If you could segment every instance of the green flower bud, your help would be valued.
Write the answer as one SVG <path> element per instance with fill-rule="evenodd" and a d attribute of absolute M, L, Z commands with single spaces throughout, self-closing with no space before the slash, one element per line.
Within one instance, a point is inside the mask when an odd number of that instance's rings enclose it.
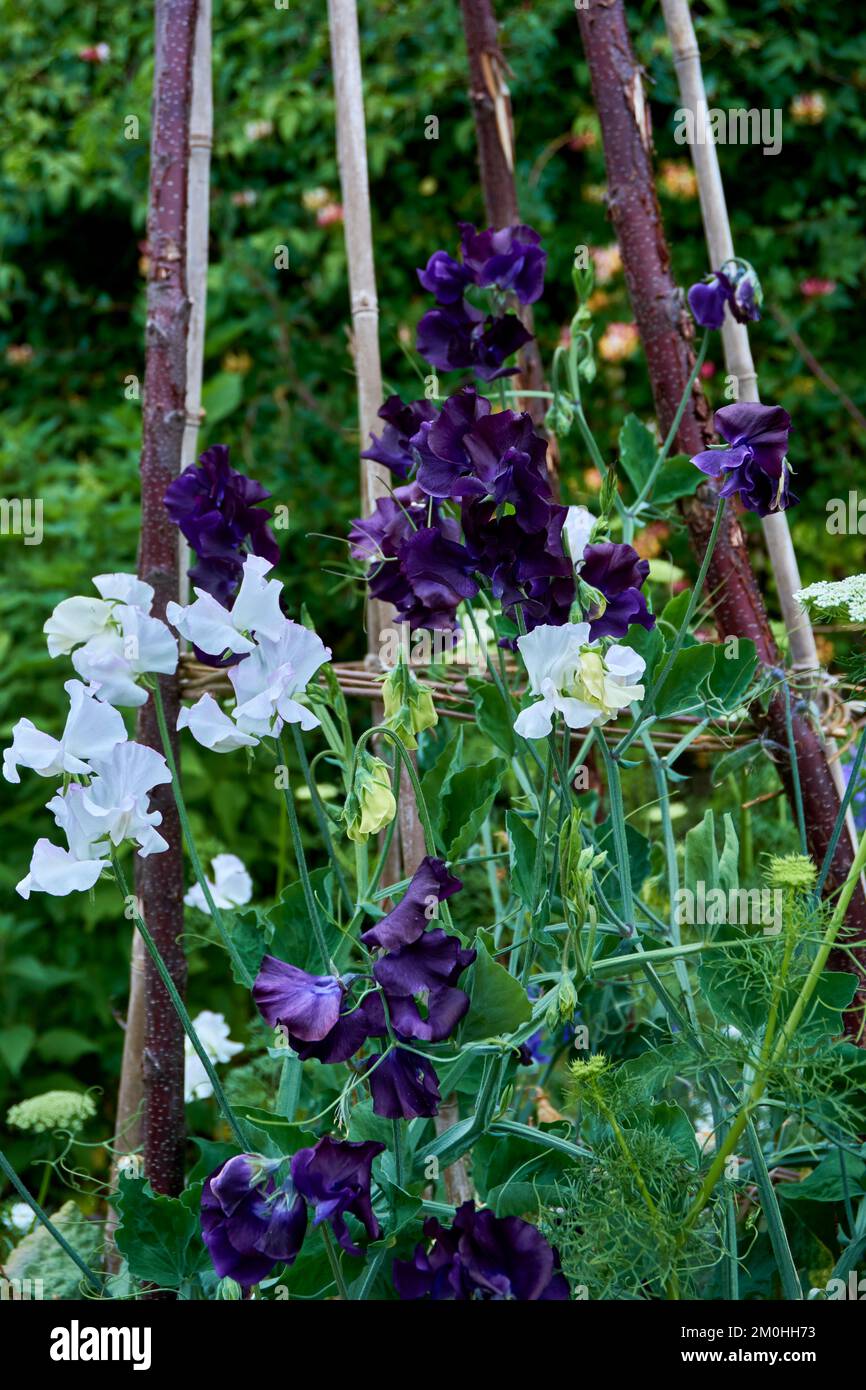
<path fill-rule="evenodd" d="M 814 887 L 817 877 L 817 870 L 810 857 L 798 854 L 771 856 L 767 873 L 767 880 L 772 887 L 781 889 L 786 888 L 796 891 L 807 892 Z"/>
<path fill-rule="evenodd" d="M 390 824 L 396 814 L 397 806 L 391 787 L 391 775 L 389 767 L 383 760 L 364 751 L 358 759 L 352 786 L 349 792 L 341 817 L 346 829 L 347 836 L 356 843 L 364 843 L 370 835 L 376 834 Z"/>
<path fill-rule="evenodd" d="M 401 662 L 388 673 L 383 683 L 382 692 L 384 711 L 384 724 L 395 731 L 409 750 L 417 748 L 416 734 L 437 724 L 438 718 L 430 689 L 419 681 L 406 663 Z"/>
<path fill-rule="evenodd" d="M 219 1281 L 217 1288 L 217 1298 L 220 1300 L 242 1301 L 244 1296 L 242 1286 L 228 1276 Z"/>
<path fill-rule="evenodd" d="M 52 1131 L 56 1129 L 76 1130 L 97 1112 L 92 1097 L 85 1093 L 60 1090 L 54 1090 L 30 1098 L 12 1106 L 7 1113 L 7 1124 L 12 1127 L 37 1133 Z"/>

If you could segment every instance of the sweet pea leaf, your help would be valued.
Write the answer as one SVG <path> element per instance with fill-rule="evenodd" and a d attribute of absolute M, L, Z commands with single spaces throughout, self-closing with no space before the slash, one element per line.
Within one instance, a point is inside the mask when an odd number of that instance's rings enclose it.
<path fill-rule="evenodd" d="M 757 651 L 754 643 L 749 639 L 735 639 L 737 645 L 729 648 L 729 641 L 713 646 L 715 660 L 708 684 L 709 691 L 726 710 L 732 710 L 740 703 L 752 681 L 757 661 Z"/>
<path fill-rule="evenodd" d="M 686 455 L 676 455 L 666 460 L 657 476 L 650 495 L 652 503 L 659 506 L 694 494 L 703 476 Z"/>
<path fill-rule="evenodd" d="M 488 815 L 500 786 L 507 765 L 503 759 L 495 757 L 479 766 L 467 767 L 450 778 L 442 797 L 443 814 L 441 835 L 448 859 L 456 859 L 465 854 L 474 842 L 484 821 Z"/>
<path fill-rule="evenodd" d="M 442 749 L 433 766 L 426 772 L 421 780 L 422 793 L 430 814 L 432 825 L 438 837 L 441 833 L 444 814 L 443 798 L 452 778 L 462 769 L 463 745 L 463 728 L 461 724 Z"/>
<path fill-rule="evenodd" d="M 622 426 L 619 436 L 619 446 L 620 462 L 635 491 L 640 492 L 652 468 L 658 453 L 658 446 L 652 432 L 633 414 L 628 414 Z"/>
<path fill-rule="evenodd" d="M 243 376 L 236 372 L 221 372 L 205 383 L 202 392 L 202 406 L 206 413 L 208 428 L 212 430 L 215 424 L 226 418 L 241 404 L 243 395 Z"/>
<path fill-rule="evenodd" d="M 479 727 L 504 754 L 511 758 L 515 753 L 516 743 L 513 729 L 514 711 L 506 702 L 500 689 L 492 682 L 488 680 L 469 678 L 467 685 L 472 695 L 476 718 Z"/>
<path fill-rule="evenodd" d="M 512 888 L 527 908 L 531 908 L 537 837 L 522 817 L 510 810 L 506 812 L 506 827 L 509 845 L 509 864 Z"/>
<path fill-rule="evenodd" d="M 209 1257 L 198 1233 L 202 1185 L 197 1183 L 189 1187 L 177 1198 L 154 1194 L 148 1181 L 120 1175 L 115 1203 L 121 1222 L 116 1233 L 116 1245 L 127 1260 L 130 1271 L 136 1278 L 165 1287 L 177 1288 L 184 1280 L 209 1267 Z"/>
<path fill-rule="evenodd" d="M 27 1025 L 21 1024 L 4 1029 L 0 1033 L 0 1057 L 12 1073 L 16 1076 L 30 1052 L 36 1039 L 36 1031 Z"/>
<path fill-rule="evenodd" d="M 679 651 L 661 689 L 656 698 L 654 712 L 659 718 L 690 710 L 705 703 L 700 687 L 714 667 L 714 650 L 712 645 L 707 643 L 684 648 Z"/>
<path fill-rule="evenodd" d="M 309 920 L 303 887 L 299 880 L 284 888 L 277 903 L 261 916 L 272 928 L 267 950 L 279 958 L 304 969 L 318 973 L 323 967 Z M 329 867 L 311 870 L 310 877 L 314 898 L 323 906 L 326 919 L 332 911 L 333 876 Z M 325 919 L 324 926 L 326 941 L 330 931 L 329 923 Z"/>
<path fill-rule="evenodd" d="M 511 974 L 490 955 L 482 939 L 476 937 L 477 958 L 472 968 L 472 979 L 469 1010 L 463 1025 L 461 1040 L 463 1044 L 487 1038 L 510 1034 L 531 1017 L 531 1005 L 525 989 Z"/>

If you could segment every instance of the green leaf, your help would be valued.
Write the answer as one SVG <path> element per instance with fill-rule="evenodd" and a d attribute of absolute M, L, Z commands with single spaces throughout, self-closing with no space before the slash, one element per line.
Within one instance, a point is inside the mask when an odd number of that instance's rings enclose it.
<path fill-rule="evenodd" d="M 443 796 L 452 778 L 462 767 L 463 745 L 463 725 L 459 725 L 442 749 L 433 766 L 426 772 L 421 780 L 421 787 L 425 802 L 429 811 L 432 824 L 437 837 L 441 836 L 444 813 Z"/>
<path fill-rule="evenodd" d="M 620 462 L 636 493 L 640 492 L 658 455 L 658 446 L 652 432 L 633 414 L 628 414 L 622 426 L 619 436 L 619 446 Z"/>
<path fill-rule="evenodd" d="M 222 421 L 241 404 L 243 396 L 243 378 L 240 373 L 221 372 L 205 383 L 202 392 L 202 402 L 208 430 L 212 430 L 214 425 Z"/>
<path fill-rule="evenodd" d="M 303 886 L 299 880 L 284 889 L 277 904 L 261 915 L 272 930 L 268 946 L 270 953 L 285 961 L 307 970 L 314 969 L 318 971 L 322 965 L 309 921 Z M 315 898 L 323 905 L 326 917 L 330 916 L 332 909 L 333 876 L 329 867 L 312 870 L 309 876 Z M 329 924 L 327 919 L 324 923 L 326 941 L 329 936 Z"/>
<path fill-rule="evenodd" d="M 268 941 L 273 929 L 272 924 L 257 908 L 235 914 L 230 930 L 231 938 L 241 959 L 249 972 L 251 978 L 255 979 L 268 948 Z M 232 961 L 232 974 L 236 983 L 246 987 L 248 982 L 240 975 Z"/>
<path fill-rule="evenodd" d="M 505 816 L 509 847 L 509 864 L 512 888 L 526 908 L 532 907 L 534 868 L 537 842 L 537 837 L 523 818 L 510 809 Z"/>
<path fill-rule="evenodd" d="M 711 643 L 703 643 L 680 649 L 661 689 L 656 698 L 654 712 L 658 717 L 664 717 L 702 707 L 705 701 L 700 687 L 713 668 L 714 662 L 714 649 Z"/>
<path fill-rule="evenodd" d="M 715 836 L 714 812 L 709 808 L 700 823 L 687 831 L 685 841 L 684 887 L 693 893 L 697 892 L 697 883 L 703 883 L 705 888 L 718 884 L 719 864 Z"/>
<path fill-rule="evenodd" d="M 697 1167 L 699 1162 L 699 1153 L 693 1125 L 685 1111 L 678 1105 L 662 1101 L 652 1106 L 648 1112 L 648 1117 L 653 1126 L 665 1135 L 685 1162 L 693 1167 Z"/>
<path fill-rule="evenodd" d="M 67 1064 L 73 1063 L 80 1057 L 91 1052 L 99 1051 L 98 1043 L 73 1030 L 61 1028 L 49 1030 L 40 1036 L 37 1045 L 37 1050 L 44 1061 L 55 1061 Z"/>
<path fill-rule="evenodd" d="M 481 938 L 476 937 L 477 958 L 472 968 L 472 980 L 469 1010 L 464 1023 L 461 1038 L 463 1044 L 491 1037 L 507 1036 L 531 1018 L 532 1010 L 525 988 L 501 965 L 490 955 Z"/>
<path fill-rule="evenodd" d="M 848 1193 L 853 1196 L 866 1195 L 866 1162 L 845 1150 L 837 1150 L 821 1160 L 811 1173 L 797 1184 L 787 1183 L 780 1184 L 778 1191 L 780 1197 L 787 1201 L 798 1201 L 839 1202 L 844 1200 L 846 1185 L 843 1181 L 842 1170 L 844 1164 Z"/>
<path fill-rule="evenodd" d="M 442 841 L 449 859 L 459 858 L 466 853 L 476 840 L 482 824 L 489 814 L 508 764 L 497 756 L 478 766 L 470 766 L 450 777 L 442 798 Z"/>
<path fill-rule="evenodd" d="M 13 1074 L 17 1075 L 30 1052 L 36 1039 L 35 1029 L 23 1024 L 19 1024 L 0 1031 L 0 1056 Z"/>
<path fill-rule="evenodd" d="M 719 885 L 726 893 L 739 888 L 739 840 L 731 813 L 725 812 L 723 817 L 724 829 L 724 839 L 722 852 L 719 861 Z"/>
<path fill-rule="evenodd" d="M 121 1222 L 116 1233 L 116 1245 L 127 1260 L 130 1271 L 136 1278 L 165 1287 L 177 1288 L 184 1280 L 209 1267 L 209 1258 L 199 1236 L 199 1217 L 202 1185 L 198 1183 L 186 1189 L 179 1199 L 155 1194 L 148 1181 L 120 1175 L 115 1203 Z"/>
<path fill-rule="evenodd" d="M 740 704 L 753 678 L 757 660 L 757 649 L 751 640 L 738 638 L 734 649 L 729 655 L 729 640 L 713 646 L 715 657 L 714 667 L 708 682 L 709 691 L 726 710 L 733 710 Z"/>
<path fill-rule="evenodd" d="M 498 686 L 490 680 L 469 678 L 467 684 L 472 696 L 478 726 L 490 738 L 494 745 L 510 758 L 516 753 L 516 741 L 513 731 L 514 711 L 506 702 Z"/>
<path fill-rule="evenodd" d="M 702 479 L 702 474 L 691 462 L 687 455 L 676 455 L 666 460 L 655 481 L 650 496 L 654 505 L 661 506 L 684 497 L 693 495 Z"/>
<path fill-rule="evenodd" d="M 631 624 L 626 635 L 621 642 L 642 656 L 647 666 L 642 680 L 647 688 L 652 680 L 657 664 L 664 651 L 664 641 L 658 625 L 648 630 L 637 624 Z"/>

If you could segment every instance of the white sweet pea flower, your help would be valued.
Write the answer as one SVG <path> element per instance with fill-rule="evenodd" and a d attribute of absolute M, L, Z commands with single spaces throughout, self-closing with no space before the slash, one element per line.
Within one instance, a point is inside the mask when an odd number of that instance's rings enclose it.
<path fill-rule="evenodd" d="M 543 625 L 518 638 L 518 646 L 527 669 L 531 693 L 541 698 L 518 714 L 514 727 L 516 732 L 526 738 L 544 738 L 551 732 L 553 715 L 560 712 L 569 728 L 580 729 L 604 722 L 633 701 L 643 698 L 643 686 L 635 683 L 646 667 L 643 659 L 629 648 L 613 646 L 605 653 L 600 643 L 591 643 L 589 625 L 568 623 L 560 626 Z"/>
<path fill-rule="evenodd" d="M 62 654 L 69 654 L 77 647 L 105 630 L 111 616 L 112 605 L 105 601 L 87 596 L 75 596 L 64 600 L 56 606 L 43 628 L 46 635 L 49 654 L 52 658 Z"/>
<path fill-rule="evenodd" d="M 192 707 L 182 707 L 178 714 L 177 729 L 188 728 L 198 743 L 211 750 L 220 753 L 231 752 L 243 746 L 257 746 L 258 739 L 241 731 L 225 713 L 211 694 L 205 693 Z"/>
<path fill-rule="evenodd" d="M 193 1021 L 193 1026 L 210 1060 L 214 1063 L 224 1063 L 243 1050 L 243 1044 L 230 1040 L 228 1024 L 222 1014 L 204 1010 Z M 185 1034 L 185 1070 L 184 1085 L 186 1103 L 212 1096 L 212 1086 L 201 1060 L 193 1048 L 189 1038 Z"/>
<path fill-rule="evenodd" d="M 93 582 L 101 597 L 73 596 L 58 604 L 43 628 L 48 640 L 49 655 L 53 658 L 61 654 L 69 654 L 76 648 L 106 630 L 111 622 L 113 610 L 117 601 L 138 608 L 145 614 L 150 614 L 154 593 L 152 587 L 131 574 L 119 573 L 95 576 Z"/>
<path fill-rule="evenodd" d="M 136 607 L 117 605 L 112 612 L 112 624 L 73 653 L 72 662 L 78 674 L 89 682 L 97 698 L 111 704 L 134 707 L 145 704 L 149 693 L 137 683 L 139 675 L 147 674 L 173 674 L 177 666 L 178 650 L 176 639 L 165 624 L 156 618 L 149 616 Z"/>
<path fill-rule="evenodd" d="M 214 903 L 218 910 L 229 910 L 246 904 L 251 900 L 253 893 L 252 881 L 242 861 L 234 854 L 219 854 L 210 862 L 214 878 L 206 880 Z M 196 882 L 185 895 L 184 902 L 187 906 L 195 907 L 205 914 L 210 916 L 210 910 L 201 885 Z"/>
<path fill-rule="evenodd" d="M 140 706 L 147 701 L 147 692 L 136 683 L 142 674 L 173 674 L 178 658 L 177 642 L 166 625 L 150 614 L 154 596 L 154 588 L 132 574 L 115 573 L 96 576 L 93 582 L 102 597 L 97 599 L 79 595 L 61 602 L 44 625 L 50 655 L 70 654 L 76 671 L 89 685 L 96 698 L 111 705 Z"/>
<path fill-rule="evenodd" d="M 93 583 L 102 598 L 106 600 L 116 600 L 125 605 L 136 608 L 146 615 L 150 615 L 155 594 L 153 587 L 135 575 L 121 572 L 94 576 Z"/>
<path fill-rule="evenodd" d="M 331 650 L 324 645 L 316 633 L 291 620 L 283 619 L 278 639 L 260 638 L 253 653 L 227 672 L 238 699 L 234 717 L 238 726 L 243 732 L 261 737 L 268 736 L 278 737 L 284 723 L 299 723 L 305 731 L 319 726 L 319 719 L 294 697 L 303 693 L 315 673 L 331 656 Z"/>
<path fill-rule="evenodd" d="M 19 783 L 18 765 L 26 767 L 45 777 L 66 773 L 84 775 L 91 771 L 88 759 L 108 756 L 115 745 L 128 739 L 122 716 L 110 705 L 97 701 L 80 681 L 70 680 L 63 685 L 70 701 L 70 708 L 60 740 L 40 731 L 28 718 L 20 719 L 13 729 L 13 743 L 3 754 L 3 776 L 11 783 Z"/>
<path fill-rule="evenodd" d="M 258 637 L 278 639 L 284 621 L 279 601 L 283 581 L 265 579 L 265 575 L 273 568 L 273 564 L 261 556 L 251 555 L 244 561 L 242 582 L 231 611 L 225 608 L 203 589 L 195 588 L 196 601 L 184 608 L 175 603 L 169 603 L 166 610 L 168 619 L 179 632 L 202 651 L 220 657 L 227 651 L 242 654 L 254 652 L 255 644 L 249 634 L 255 632 Z"/>
<path fill-rule="evenodd" d="M 590 541 L 590 537 L 596 520 L 592 513 L 583 505 L 573 505 L 568 507 L 563 526 L 563 534 L 567 542 L 567 552 L 576 568 L 582 564 L 585 550 Z"/>
<path fill-rule="evenodd" d="M 170 783 L 171 775 L 162 755 L 146 746 L 131 742 L 116 746 L 109 758 L 92 762 L 94 777 L 89 786 L 72 784 L 48 803 L 58 825 L 64 830 L 72 853 L 83 861 L 97 854 L 109 854 L 112 846 L 117 846 L 127 839 L 137 842 L 140 857 L 167 850 L 167 841 L 155 830 L 162 820 L 161 812 L 148 810 L 148 794 L 155 786 Z"/>
<path fill-rule="evenodd" d="M 4 1226 L 26 1234 L 33 1226 L 37 1219 L 31 1207 L 25 1202 L 18 1202 L 12 1204 L 8 1212 L 4 1213 L 3 1220 Z"/>
<path fill-rule="evenodd" d="M 34 847 L 29 872 L 16 886 L 16 890 L 24 899 L 29 899 L 31 892 L 40 891 L 53 896 L 65 896 L 74 891 L 87 891 L 93 887 L 108 862 L 104 859 L 79 859 L 71 852 L 55 845 L 45 838 L 40 838 Z"/>

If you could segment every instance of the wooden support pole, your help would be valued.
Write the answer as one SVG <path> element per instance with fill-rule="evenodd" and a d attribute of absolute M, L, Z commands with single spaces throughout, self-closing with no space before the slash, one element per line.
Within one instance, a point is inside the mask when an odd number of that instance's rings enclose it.
<path fill-rule="evenodd" d="M 608 180 L 608 205 L 621 251 L 628 289 L 644 348 L 659 424 L 664 435 L 672 421 L 693 367 L 692 328 L 673 277 L 653 177 L 650 117 L 640 70 L 634 57 L 622 0 L 589 0 L 577 15 L 601 126 Z M 773 669 L 779 668 L 779 658 L 739 522 L 730 507 L 710 567 L 708 586 L 715 620 L 722 634 L 755 640 L 760 660 Z M 806 715 L 795 708 L 792 723 L 810 850 L 818 865 L 822 862 L 838 811 L 840 800 L 821 739 Z M 682 420 L 676 443 L 680 450 L 692 456 L 713 441 L 710 412 L 700 384 L 696 383 Z M 779 691 L 769 704 L 763 731 L 770 744 L 790 800 L 794 799 L 783 694 Z M 704 555 L 716 506 L 716 493 L 707 485 L 682 507 L 695 553 Z M 827 890 L 831 893 L 844 882 L 852 862 L 852 848 L 846 835 L 837 846 Z M 858 941 L 866 939 L 866 900 L 861 892 L 853 897 L 847 920 Z M 851 969 L 847 957 L 838 954 L 833 968 Z M 858 956 L 866 966 L 866 948 L 860 946 Z"/>
<path fill-rule="evenodd" d="M 469 91 L 475 123 L 481 186 L 487 220 L 491 227 L 500 228 L 521 223 L 515 174 L 515 147 L 511 101 L 507 81 L 507 66 L 498 42 L 498 27 L 491 0 L 461 0 L 469 69 Z M 533 338 L 521 351 L 519 358 L 520 370 L 516 388 L 536 391 L 544 388 L 543 367 L 537 341 Z M 545 416 L 545 401 L 535 397 L 528 397 L 520 403 L 538 426 Z M 516 305 L 518 314 L 528 331 L 534 331 L 532 305 Z"/>
<path fill-rule="evenodd" d="M 142 527 L 137 573 L 155 588 L 154 615 L 164 618 L 167 603 L 179 596 L 177 532 L 162 503 L 167 487 L 180 470 L 186 405 L 187 338 L 190 310 L 186 282 L 187 197 L 192 69 L 197 0 L 155 0 L 155 65 L 148 221 L 149 275 L 147 289 L 146 357 L 141 464 Z M 145 1173 L 157 1192 L 174 1194 L 182 1190 L 184 1175 L 184 1033 L 171 1001 L 150 959 L 145 964 L 145 1037 L 144 1060 L 145 1126 Z M 164 853 L 136 859 L 136 891 L 144 917 L 179 992 L 185 989 L 186 965 L 182 939 L 184 880 L 181 832 L 170 786 L 154 791 L 150 805 L 162 813 L 161 831 L 170 845 Z M 152 699 L 138 711 L 137 740 L 160 750 L 162 746 Z M 160 677 L 161 690 L 170 730 L 174 730 L 179 703 L 178 678 Z"/>

